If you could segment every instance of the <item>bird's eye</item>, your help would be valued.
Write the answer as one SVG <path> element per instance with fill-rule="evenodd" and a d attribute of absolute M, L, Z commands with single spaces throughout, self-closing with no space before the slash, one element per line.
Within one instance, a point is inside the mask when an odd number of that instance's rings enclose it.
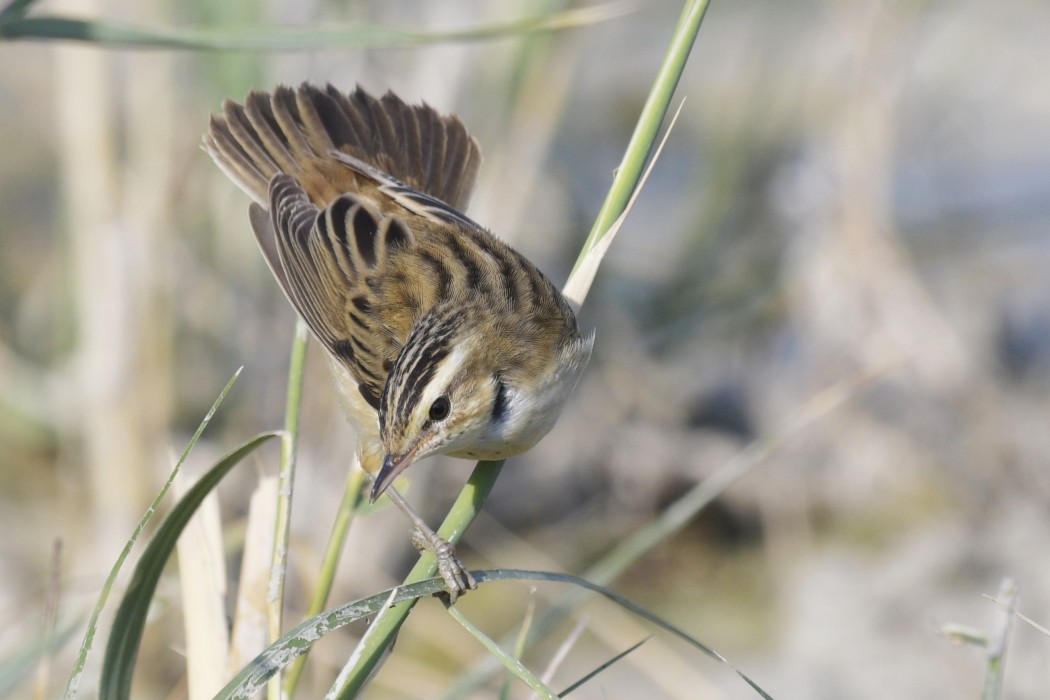
<path fill-rule="evenodd" d="M 450 403 L 447 397 L 441 396 L 434 401 L 429 410 L 429 419 L 433 421 L 441 421 L 448 417 L 450 410 Z"/>

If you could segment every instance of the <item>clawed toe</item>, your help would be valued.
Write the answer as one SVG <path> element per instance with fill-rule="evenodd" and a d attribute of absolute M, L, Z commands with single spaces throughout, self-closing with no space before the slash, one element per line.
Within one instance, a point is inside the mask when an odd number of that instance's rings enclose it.
<path fill-rule="evenodd" d="M 415 529 L 412 534 L 412 542 L 417 549 L 431 552 L 436 556 L 438 567 L 438 572 L 445 584 L 450 603 L 455 603 L 459 596 L 469 590 L 477 589 L 477 584 L 475 579 L 456 554 L 454 545 L 436 536 L 430 537 L 425 533 Z"/>

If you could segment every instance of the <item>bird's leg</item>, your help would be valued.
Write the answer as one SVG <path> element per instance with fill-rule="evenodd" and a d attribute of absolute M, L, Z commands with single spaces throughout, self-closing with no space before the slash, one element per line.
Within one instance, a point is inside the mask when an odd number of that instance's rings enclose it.
<path fill-rule="evenodd" d="M 393 503 L 405 514 L 415 527 L 411 534 L 413 545 L 420 551 L 427 550 L 435 555 L 438 565 L 438 570 L 445 583 L 449 596 L 450 602 L 454 603 L 460 594 L 477 588 L 476 581 L 456 554 L 454 545 L 438 536 L 391 485 L 385 492 Z"/>

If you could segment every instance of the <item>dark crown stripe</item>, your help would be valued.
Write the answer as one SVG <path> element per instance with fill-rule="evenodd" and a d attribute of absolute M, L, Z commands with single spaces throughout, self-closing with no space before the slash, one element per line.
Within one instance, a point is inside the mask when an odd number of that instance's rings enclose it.
<path fill-rule="evenodd" d="M 455 316 L 431 316 L 424 319 L 411 333 L 401 354 L 388 377 L 381 400 L 380 421 L 381 432 L 385 430 L 388 420 L 395 416 L 398 422 L 405 422 L 438 369 L 438 365 L 451 353 L 451 341 L 458 322 Z"/>
<path fill-rule="evenodd" d="M 402 394 L 411 393 L 416 382 L 418 373 L 424 369 L 426 365 L 436 363 L 435 354 L 442 353 L 441 358 L 449 353 L 448 342 L 452 335 L 453 327 L 450 319 L 444 324 L 431 327 L 430 333 L 421 337 L 418 348 L 415 352 L 411 362 L 406 364 L 403 373 L 404 377 L 401 388 Z"/>
<path fill-rule="evenodd" d="M 432 379 L 436 372 L 438 364 L 448 356 L 449 352 L 448 347 L 431 347 L 422 353 L 415 367 L 406 380 L 404 389 L 400 394 L 396 410 L 399 420 L 407 421 L 412 407 L 417 404 L 423 392 Z"/>
<path fill-rule="evenodd" d="M 429 332 L 422 334 L 413 345 L 418 346 L 410 348 L 410 353 L 398 371 L 398 414 L 400 415 L 407 410 L 405 406 L 410 406 L 426 386 L 436 370 L 436 365 L 449 354 L 448 341 L 452 330 L 446 326 L 435 325 L 428 328 Z"/>

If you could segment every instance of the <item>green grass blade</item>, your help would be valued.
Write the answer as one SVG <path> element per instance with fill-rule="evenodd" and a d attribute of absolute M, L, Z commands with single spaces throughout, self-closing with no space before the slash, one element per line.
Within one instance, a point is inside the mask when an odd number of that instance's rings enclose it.
<path fill-rule="evenodd" d="M 116 22 L 53 16 L 23 17 L 16 11 L 0 16 L 0 39 L 77 41 L 123 48 L 212 51 L 301 51 L 334 48 L 386 48 L 409 47 L 434 43 L 479 41 L 518 36 L 526 33 L 577 28 L 619 16 L 626 10 L 623 2 L 594 7 L 574 9 L 546 15 L 439 32 L 423 32 L 367 25 L 295 30 L 254 29 L 151 28 Z"/>
<path fill-rule="evenodd" d="M 498 660 L 502 663 L 507 670 L 527 685 L 538 696 L 544 700 L 556 700 L 559 696 L 550 689 L 515 656 L 505 651 L 492 639 L 471 622 L 457 609 L 453 605 L 445 604 L 449 614 L 473 636 Z"/>
<path fill-rule="evenodd" d="M 642 175 L 645 165 L 657 141 L 657 136 L 669 108 L 670 102 L 684 69 L 710 0 L 689 0 L 685 5 L 663 60 L 616 173 L 613 182 L 574 267 L 574 273 L 589 251 L 595 246 L 624 211 Z"/>
<path fill-rule="evenodd" d="M 236 464 L 262 444 L 281 435 L 279 431 L 261 434 L 249 440 L 222 458 L 192 487 L 172 510 L 155 534 L 143 554 L 114 619 L 104 658 L 100 683 L 99 697 L 109 700 L 124 700 L 129 697 L 132 675 L 148 611 L 157 583 L 183 529 L 206 496 Z"/>
<path fill-rule="evenodd" d="M 241 366 L 234 374 L 220 393 L 200 424 L 176 463 L 168 479 L 150 505 L 118 557 L 105 581 L 94 609 L 88 622 L 84 637 L 63 696 L 68 700 L 76 697 L 88 656 L 92 647 L 99 619 L 113 585 L 126 559 L 138 538 L 166 495 L 182 465 L 210 422 L 243 369 Z"/>
<path fill-rule="evenodd" d="M 36 0 L 11 0 L 0 12 L 0 22 L 13 17 L 21 17 L 25 15 L 30 7 Z"/>
<path fill-rule="evenodd" d="M 529 632 L 535 611 L 535 601 L 531 600 L 528 606 L 525 616 L 514 645 L 514 657 L 519 660 L 523 657 L 526 647 Z M 510 700 L 513 677 L 512 673 L 508 673 L 501 688 L 499 700 Z"/>
<path fill-rule="evenodd" d="M 649 638 L 647 637 L 614 656 L 575 682 L 559 693 L 559 697 L 566 697 L 571 693 L 583 685 L 606 669 L 610 667 L 643 645 Z"/>
<path fill-rule="evenodd" d="M 393 606 L 413 603 L 420 598 L 444 591 L 444 584 L 441 579 L 432 578 L 427 580 L 378 593 L 363 599 L 344 604 L 309 619 L 283 635 L 248 664 L 215 696 L 214 700 L 230 700 L 254 697 L 274 675 L 310 649 L 312 645 L 329 634 L 352 622 L 376 615 L 392 597 Z"/>

